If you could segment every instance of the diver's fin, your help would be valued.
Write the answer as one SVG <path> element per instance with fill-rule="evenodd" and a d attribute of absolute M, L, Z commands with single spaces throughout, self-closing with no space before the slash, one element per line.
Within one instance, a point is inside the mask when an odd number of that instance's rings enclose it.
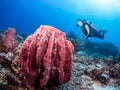
<path fill-rule="evenodd" d="M 109 32 L 106 30 L 101 30 L 98 32 L 103 33 Z"/>
<path fill-rule="evenodd" d="M 106 30 L 101 31 L 104 33 L 109 32 Z"/>

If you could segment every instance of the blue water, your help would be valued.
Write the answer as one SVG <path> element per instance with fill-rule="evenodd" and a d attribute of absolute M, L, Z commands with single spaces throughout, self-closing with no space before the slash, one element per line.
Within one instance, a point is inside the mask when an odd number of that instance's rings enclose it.
<path fill-rule="evenodd" d="M 20 34 L 24 33 L 28 35 L 32 33 L 41 25 L 50 25 L 55 27 L 67 33 L 70 31 L 74 31 L 77 35 L 83 39 L 81 32 L 81 29 L 76 29 L 76 21 L 78 18 L 85 19 L 92 21 L 99 29 L 108 30 L 108 31 L 105 35 L 105 36 L 104 40 L 100 40 L 95 38 L 91 39 L 91 41 L 97 41 L 102 42 L 107 41 L 111 42 L 120 49 L 120 5 L 120 0 L 0 0 L 0 29 L 4 30 L 8 28 L 8 27 L 12 27 L 16 28 L 17 33 Z"/>

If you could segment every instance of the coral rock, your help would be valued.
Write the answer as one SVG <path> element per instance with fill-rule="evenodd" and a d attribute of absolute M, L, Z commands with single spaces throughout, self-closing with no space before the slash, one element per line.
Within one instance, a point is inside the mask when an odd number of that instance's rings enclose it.
<path fill-rule="evenodd" d="M 3 42 L 5 49 L 4 47 L 5 52 L 13 51 L 16 46 L 16 42 L 15 38 L 16 32 L 14 28 L 8 28 L 8 30 L 5 34 L 5 38 L 4 36 Z"/>
<path fill-rule="evenodd" d="M 22 49 L 21 47 L 20 58 L 20 65 L 22 69 L 22 71 L 25 75 L 24 82 L 25 80 L 26 85 L 33 86 L 37 85 L 41 87 L 46 86 L 50 80 L 52 80 L 59 83 L 65 83 L 69 81 L 71 75 L 73 56 L 74 48 L 71 42 L 67 40 L 66 41 L 65 33 L 62 32 L 57 29 L 50 26 L 39 26 L 41 27 L 37 29 L 35 33 L 27 37 L 27 38 L 23 44 Z"/>

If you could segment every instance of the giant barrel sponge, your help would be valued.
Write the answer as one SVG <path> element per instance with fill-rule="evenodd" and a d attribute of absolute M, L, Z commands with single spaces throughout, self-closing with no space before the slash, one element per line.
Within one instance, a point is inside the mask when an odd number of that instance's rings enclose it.
<path fill-rule="evenodd" d="M 39 85 L 39 87 L 41 87 L 46 86 L 49 82 L 53 80 L 56 82 L 60 83 L 64 83 L 68 82 L 71 76 L 72 66 L 73 56 L 74 48 L 71 42 L 67 40 L 66 39 L 65 33 L 64 33 L 53 27 L 45 25 L 41 25 L 35 32 L 35 33 L 27 37 L 27 38 L 23 44 L 21 49 L 20 56 L 20 61 L 19 61 L 21 68 L 22 73 L 25 75 L 24 80 L 25 84 L 31 86 Z"/>

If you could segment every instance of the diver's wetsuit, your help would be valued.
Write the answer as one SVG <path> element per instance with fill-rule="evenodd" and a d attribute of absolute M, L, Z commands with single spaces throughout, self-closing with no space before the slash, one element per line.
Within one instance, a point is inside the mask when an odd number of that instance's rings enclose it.
<path fill-rule="evenodd" d="M 89 37 L 96 37 L 102 39 L 104 38 L 104 34 L 106 32 L 101 30 L 97 30 L 97 28 L 96 28 L 89 23 L 85 22 L 83 22 L 83 24 L 81 28 L 83 33 L 86 37 L 87 40 Z M 86 31 L 87 28 L 84 26 L 88 26 L 88 31 L 87 29 Z M 89 34 L 88 32 L 89 30 Z"/>

